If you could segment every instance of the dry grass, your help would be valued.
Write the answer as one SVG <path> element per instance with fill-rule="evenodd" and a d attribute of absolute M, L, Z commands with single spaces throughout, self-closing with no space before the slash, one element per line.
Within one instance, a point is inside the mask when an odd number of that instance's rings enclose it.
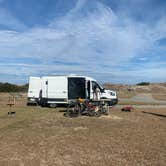
<path fill-rule="evenodd" d="M 150 85 L 142 86 L 133 85 L 117 84 L 112 84 L 109 83 L 104 85 L 104 87 L 107 89 L 113 89 L 117 91 L 118 93 L 119 98 L 130 98 L 138 94 L 143 93 L 148 93 L 153 95 L 154 99 L 161 100 L 166 100 L 166 83 L 151 83 Z"/>
<path fill-rule="evenodd" d="M 0 93 L 0 106 L 5 106 L 9 103 L 11 103 L 13 99 L 14 96 L 15 98 L 15 105 L 18 106 L 25 106 L 26 105 L 27 95 L 26 93 Z M 10 99 L 10 102 L 9 101 Z"/>
<path fill-rule="evenodd" d="M 119 92 L 118 93 L 118 97 L 121 98 L 131 98 L 135 96 L 136 95 L 138 94 L 135 92 L 127 92 L 121 91 Z"/>
<path fill-rule="evenodd" d="M 162 165 L 164 166 L 166 162 L 166 124 L 165 126 L 166 119 L 164 118 L 142 113 L 142 111 L 157 112 L 164 114 L 166 113 L 165 109 L 153 109 L 146 108 L 136 109 L 132 112 L 129 113 L 120 111 L 120 108 L 111 108 L 109 116 L 105 116 L 98 118 L 87 117 L 71 118 L 67 118 L 63 117 L 63 112 L 64 108 L 53 109 L 36 107 L 24 107 L 26 106 L 12 108 L 16 111 L 16 116 L 10 117 L 7 114 L 9 108 L 5 106 L 0 108 L 0 165 L 17 165 L 34 166 L 38 165 L 49 166 L 55 165 L 59 166 L 63 165 L 70 166 L 87 165 L 91 166 L 120 165 Z"/>
<path fill-rule="evenodd" d="M 120 100 L 118 102 L 119 105 L 160 105 L 153 102 L 133 101 L 132 100 Z M 161 104 L 160 104 L 161 105 Z"/>
<path fill-rule="evenodd" d="M 70 166 L 87 165 L 91 166 L 120 165 L 159 165 L 164 166 L 166 162 L 166 124 L 165 126 L 166 118 L 143 113 L 142 111 L 146 112 L 155 113 L 166 115 L 166 108 L 137 108 L 132 112 L 129 113 L 120 111 L 120 108 L 110 108 L 110 116 L 105 116 L 98 118 L 89 117 L 69 118 L 63 117 L 63 112 L 66 108 L 59 108 L 55 109 L 36 107 L 25 107 L 26 101 L 24 96 L 16 99 L 16 106 L 11 110 L 16 111 L 16 116 L 8 116 L 9 109 L 6 104 L 9 94 L 1 94 L 0 99 L 0 165 L 6 166 L 15 165 L 34 166 L 38 165 L 49 166 L 55 165 L 60 166 Z M 121 104 L 135 104 L 140 105 L 146 103 L 127 103 L 123 103 L 121 100 Z"/>

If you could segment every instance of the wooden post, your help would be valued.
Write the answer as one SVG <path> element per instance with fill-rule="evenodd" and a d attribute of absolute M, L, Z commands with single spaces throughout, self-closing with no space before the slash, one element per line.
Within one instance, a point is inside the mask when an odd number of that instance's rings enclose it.
<path fill-rule="evenodd" d="M 15 104 L 15 97 L 13 96 L 14 97 L 9 97 L 7 105 L 9 106 L 9 110 L 8 115 L 12 115 L 13 114 L 14 116 L 15 112 L 13 111 L 12 110 L 12 106 L 16 105 Z"/>

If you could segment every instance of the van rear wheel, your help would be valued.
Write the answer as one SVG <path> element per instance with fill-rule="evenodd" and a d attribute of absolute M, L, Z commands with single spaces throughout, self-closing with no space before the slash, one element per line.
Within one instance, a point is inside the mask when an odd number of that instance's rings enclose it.
<path fill-rule="evenodd" d="M 52 108 L 56 108 L 57 106 L 57 104 L 56 103 L 53 103 L 49 104 L 49 107 Z"/>

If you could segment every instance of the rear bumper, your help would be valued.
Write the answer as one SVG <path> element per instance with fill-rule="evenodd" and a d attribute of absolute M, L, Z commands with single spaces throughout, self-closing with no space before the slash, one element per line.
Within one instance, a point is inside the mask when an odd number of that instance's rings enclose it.
<path fill-rule="evenodd" d="M 27 98 L 27 106 L 35 106 L 39 105 L 39 103 L 38 98 Z"/>

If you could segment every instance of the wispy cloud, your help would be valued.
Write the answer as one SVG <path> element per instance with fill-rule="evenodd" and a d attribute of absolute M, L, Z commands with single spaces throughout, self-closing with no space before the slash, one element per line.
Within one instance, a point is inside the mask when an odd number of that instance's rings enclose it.
<path fill-rule="evenodd" d="M 152 29 L 151 24 L 138 22 L 131 19 L 124 15 L 123 17 L 116 12 L 116 13 L 109 7 L 97 2 L 93 3 L 93 11 L 86 10 L 88 1 L 84 0 L 79 0 L 73 8 L 63 17 L 50 21 L 49 25 L 45 27 L 38 27 L 27 30 L 23 32 L 13 31 L 8 31 L 0 30 L 0 55 L 1 59 L 8 58 L 8 59 L 13 58 L 17 59 L 22 58 L 34 58 L 39 60 L 39 62 L 35 64 L 31 64 L 25 62 L 20 64 L 20 63 L 9 64 L 5 63 L 0 68 L 2 74 L 14 74 L 27 76 L 32 75 L 41 75 L 56 73 L 77 73 L 91 75 L 101 80 L 120 82 L 130 82 L 124 77 L 130 76 L 133 83 L 139 79 L 148 79 L 154 81 L 159 79 L 166 80 L 166 76 L 164 76 L 164 72 L 166 72 L 166 62 L 161 66 L 160 60 L 147 62 L 150 59 L 154 59 L 151 55 L 152 50 L 157 53 L 160 49 L 160 46 L 155 45 L 157 41 L 166 37 L 166 17 L 162 18 L 155 23 Z M 139 59 L 142 61 L 146 60 L 146 63 L 140 65 L 141 69 L 133 63 L 133 59 Z M 11 17 L 11 26 L 17 26 L 19 27 L 24 26 Z M 4 10 L 0 16 L 0 24 L 6 24 Z M 11 15 L 7 14 L 7 18 L 9 19 Z M 129 67 L 127 71 L 125 70 L 127 65 Z"/>

